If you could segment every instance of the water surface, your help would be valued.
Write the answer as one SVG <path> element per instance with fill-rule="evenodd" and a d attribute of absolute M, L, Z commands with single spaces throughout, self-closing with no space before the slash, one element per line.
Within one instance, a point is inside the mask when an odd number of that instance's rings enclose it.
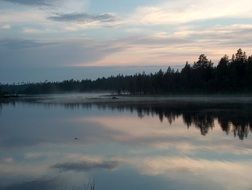
<path fill-rule="evenodd" d="M 182 101 L 171 99 L 156 101 L 121 101 L 115 100 L 105 101 L 71 101 L 77 97 L 61 96 L 34 98 L 17 101 L 8 101 L 0 104 L 0 189 L 14 190 L 71 189 L 85 189 L 85 184 L 95 179 L 97 190 L 136 190 L 143 189 L 147 190 L 212 189 L 252 189 L 251 173 L 252 169 L 252 114 L 251 103 L 242 101 L 199 101 L 187 99 Z M 88 98 L 92 100 L 96 100 L 97 96 L 83 96 L 81 100 Z"/>

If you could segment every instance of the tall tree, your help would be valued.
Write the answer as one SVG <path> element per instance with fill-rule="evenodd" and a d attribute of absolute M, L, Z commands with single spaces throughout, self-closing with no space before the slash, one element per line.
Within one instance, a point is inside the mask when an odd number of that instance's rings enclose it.
<path fill-rule="evenodd" d="M 213 63 L 206 58 L 208 57 L 203 54 L 201 54 L 198 59 L 198 61 L 194 63 L 192 67 L 193 72 L 194 84 L 195 82 L 194 87 L 195 85 L 197 89 L 203 89 L 208 90 L 209 88 L 210 80 L 212 79 L 213 71 Z"/>

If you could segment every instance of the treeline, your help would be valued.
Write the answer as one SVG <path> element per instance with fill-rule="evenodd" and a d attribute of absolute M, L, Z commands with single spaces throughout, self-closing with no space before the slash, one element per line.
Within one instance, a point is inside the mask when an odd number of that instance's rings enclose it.
<path fill-rule="evenodd" d="M 0 88 L 0 99 L 2 96 L 3 98 L 5 94 L 2 90 L 1 85 Z"/>
<path fill-rule="evenodd" d="M 141 94 L 158 94 L 181 93 L 252 93 L 252 56 L 248 56 L 240 48 L 232 57 L 231 59 L 226 55 L 222 57 L 216 66 L 203 54 L 199 56 L 198 60 L 191 65 L 187 62 L 181 71 L 175 70 L 170 67 L 165 72 L 161 70 L 153 74 L 146 74 L 144 73 L 126 76 L 122 75 L 113 76 L 106 78 L 99 78 L 95 80 L 68 80 L 61 82 L 49 82 L 33 83 L 17 85 L 3 85 L 2 88 L 10 93 L 37 94 L 49 93 L 70 92 L 104 91 L 111 91 L 119 93 Z"/>

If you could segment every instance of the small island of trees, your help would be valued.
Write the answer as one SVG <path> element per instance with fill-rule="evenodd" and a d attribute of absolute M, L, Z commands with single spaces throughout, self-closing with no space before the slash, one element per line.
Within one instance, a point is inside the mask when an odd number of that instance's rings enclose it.
<path fill-rule="evenodd" d="M 242 93 L 252 93 L 252 56 L 248 56 L 239 48 L 236 53 L 230 59 L 226 54 L 222 57 L 217 65 L 215 67 L 212 61 L 208 59 L 206 55 L 202 54 L 199 56 L 198 60 L 191 65 L 187 62 L 181 70 L 175 70 L 170 67 L 165 71 L 159 70 L 158 72 L 149 74 L 141 73 L 133 75 L 119 75 L 106 78 L 99 78 L 95 80 L 91 80 L 87 79 L 83 80 L 67 80 L 60 82 L 52 82 L 30 83 L 18 85 L 2 85 L 2 88 L 9 93 L 36 94 L 51 93 L 74 92 L 103 91 L 111 91 L 119 93 L 124 93 L 136 95 L 157 94 L 169 94 L 214 93 L 229 93 L 233 94 Z"/>

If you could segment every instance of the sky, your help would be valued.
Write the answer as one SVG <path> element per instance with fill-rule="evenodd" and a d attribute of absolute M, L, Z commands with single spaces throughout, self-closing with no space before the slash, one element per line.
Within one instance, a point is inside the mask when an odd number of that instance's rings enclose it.
<path fill-rule="evenodd" d="M 240 47 L 250 55 L 252 44 L 252 0 L 210 0 L 206 1 L 198 0 L 102 0 L 0 0 L 0 82 L 3 83 L 52 80 L 60 80 L 72 78 L 95 78 L 119 73 L 126 74 L 145 71 L 149 72 L 170 66 L 180 69 L 188 60 L 191 64 L 204 52 L 215 64 L 225 54 L 232 55 Z"/>

